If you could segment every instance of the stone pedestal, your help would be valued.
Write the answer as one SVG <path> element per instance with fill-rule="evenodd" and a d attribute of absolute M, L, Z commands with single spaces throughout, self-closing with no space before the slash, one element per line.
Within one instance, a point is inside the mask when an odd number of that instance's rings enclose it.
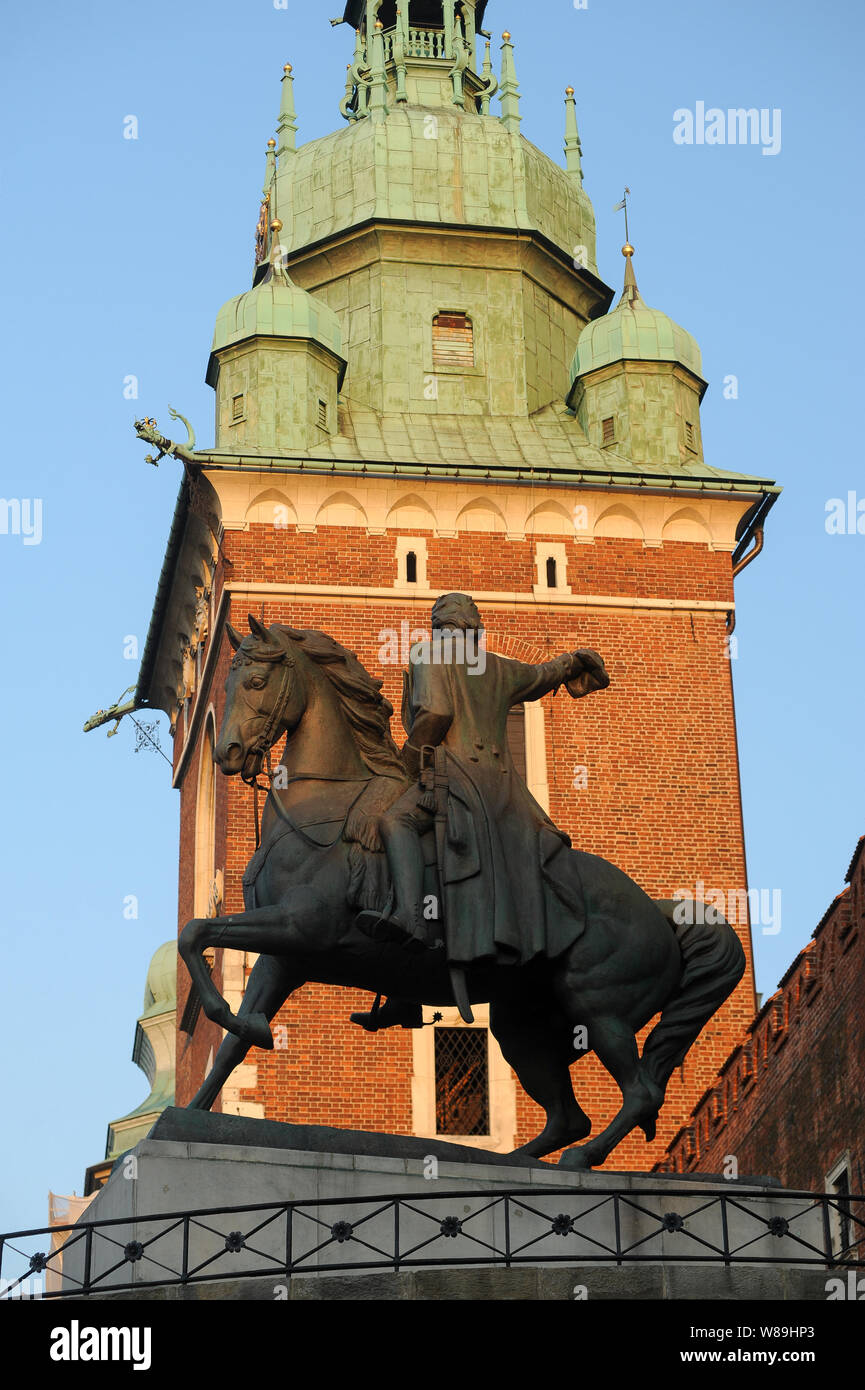
<path fill-rule="evenodd" d="M 826 1299 L 822 1212 L 810 1197 L 786 1193 L 768 1179 L 738 1180 L 608 1172 L 580 1173 L 426 1139 L 400 1138 L 171 1111 L 115 1170 L 79 1224 L 89 1227 L 91 1296 L 124 1298 L 383 1299 L 639 1298 Z M 70 1289 L 84 1281 L 87 1242 L 81 1239 L 64 1253 L 64 1286 Z"/>

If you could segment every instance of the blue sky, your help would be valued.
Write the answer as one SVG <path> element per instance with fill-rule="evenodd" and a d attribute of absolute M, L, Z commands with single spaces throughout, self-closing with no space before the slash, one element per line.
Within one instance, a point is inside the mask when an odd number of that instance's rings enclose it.
<path fill-rule="evenodd" d="M 0 534 L 0 594 L 6 650 L 2 676 L 4 900 L 0 984 L 0 1230 L 45 1222 L 47 1190 L 80 1192 L 85 1165 L 102 1159 L 107 1123 L 143 1100 L 147 1084 L 129 1059 L 147 963 L 155 947 L 175 933 L 178 799 L 161 756 L 134 752 L 134 728 L 82 735 L 83 720 L 135 682 L 138 662 L 123 659 L 124 639 L 136 635 L 142 648 L 178 484 L 175 467 L 147 468 L 131 422 L 143 412 L 165 421 L 169 402 L 194 421 L 202 445 L 212 441 L 212 396 L 203 379 L 215 315 L 224 300 L 248 287 L 266 141 L 276 124 L 282 63 L 294 63 L 301 141 L 335 130 L 352 35 L 327 23 L 341 0 L 276 9 L 271 0 L 61 4 L 9 9 L 2 89 L 3 444 L 0 495 L 43 501 L 41 544 Z M 567 0 L 489 1 L 489 27 L 513 31 L 525 136 L 558 159 L 562 151 L 565 85 L 575 85 L 587 190 L 597 210 L 601 275 L 619 287 L 623 219 L 610 211 L 628 184 L 640 291 L 698 337 L 710 386 L 701 417 L 708 462 L 779 479 L 786 491 L 770 517 L 764 555 L 737 581 L 739 654 L 734 666 L 750 883 L 783 892 L 782 931 L 755 939 L 759 990 L 770 992 L 837 890 L 864 822 L 861 621 L 865 535 L 827 535 L 826 501 L 865 491 L 858 430 L 847 430 L 860 401 L 858 234 L 862 223 L 859 93 L 864 11 L 858 1 L 730 0 L 724 5 L 681 0 L 592 0 L 579 11 Z M 781 111 L 781 152 L 767 157 L 755 146 L 675 144 L 673 112 L 699 103 Z M 123 399 L 124 378 L 139 378 L 139 400 Z M 723 399 L 727 374 L 739 378 L 738 400 Z M 139 139 L 122 138 L 126 116 L 137 116 Z M 123 918 L 124 897 L 138 897 L 138 919 Z"/>

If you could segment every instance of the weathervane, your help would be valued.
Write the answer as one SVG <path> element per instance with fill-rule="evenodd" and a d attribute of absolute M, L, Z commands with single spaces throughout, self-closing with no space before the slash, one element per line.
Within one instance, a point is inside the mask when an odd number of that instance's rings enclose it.
<path fill-rule="evenodd" d="M 628 199 L 632 190 L 625 186 L 623 199 L 619 203 L 614 206 L 613 211 L 616 212 L 623 210 L 625 215 L 625 234 L 626 245 L 630 246 L 629 228 L 628 221 Z"/>

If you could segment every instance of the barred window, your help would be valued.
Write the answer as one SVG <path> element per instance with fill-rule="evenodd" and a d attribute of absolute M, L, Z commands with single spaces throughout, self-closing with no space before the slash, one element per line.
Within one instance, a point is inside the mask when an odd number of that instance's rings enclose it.
<path fill-rule="evenodd" d="M 433 367 L 472 367 L 474 363 L 473 323 L 465 313 L 443 313 L 436 316 L 433 321 Z"/>
<path fill-rule="evenodd" d="M 435 1055 L 436 1130 L 439 1135 L 481 1136 L 490 1134 L 489 1099 L 488 1033 L 486 1028 L 441 1028 L 434 1029 Z"/>

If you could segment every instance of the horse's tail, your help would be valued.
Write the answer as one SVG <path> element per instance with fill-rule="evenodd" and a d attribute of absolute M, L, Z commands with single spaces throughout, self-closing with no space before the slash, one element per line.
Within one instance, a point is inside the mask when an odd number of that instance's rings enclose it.
<path fill-rule="evenodd" d="M 714 917 L 714 923 L 678 924 L 675 919 L 676 907 L 681 911 L 682 904 L 674 901 L 657 902 L 676 934 L 683 958 L 683 970 L 677 991 L 662 1011 L 661 1017 L 643 1047 L 642 1060 L 650 1078 L 664 1090 L 673 1071 L 679 1066 L 704 1026 L 730 995 L 743 976 L 746 965 L 745 953 L 734 928 L 714 909 L 709 909 Z"/>

